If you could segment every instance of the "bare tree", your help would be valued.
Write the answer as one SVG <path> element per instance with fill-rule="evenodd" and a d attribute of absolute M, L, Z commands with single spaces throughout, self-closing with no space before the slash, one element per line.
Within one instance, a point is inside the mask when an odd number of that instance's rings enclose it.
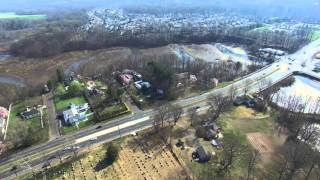
<path fill-rule="evenodd" d="M 161 121 L 161 116 L 160 118 L 159 114 L 158 114 L 154 116 L 153 126 L 156 132 L 159 132 Z"/>
<path fill-rule="evenodd" d="M 220 161 L 219 162 L 219 167 L 217 172 L 219 176 L 220 175 L 224 176 L 227 175 L 229 173 L 230 169 L 233 165 L 235 160 L 239 157 L 240 157 L 244 150 L 243 146 L 241 144 L 234 135 L 227 134 L 224 138 L 223 146 L 224 146 L 223 152 L 222 152 Z"/>
<path fill-rule="evenodd" d="M 298 141 L 289 141 L 284 147 L 283 152 L 282 152 L 284 156 L 284 160 L 286 163 L 287 161 L 285 170 L 282 174 L 282 177 L 284 177 L 287 179 L 292 179 L 296 172 L 307 165 L 309 159 L 312 154 L 309 147 L 305 145 L 305 144 Z"/>
<path fill-rule="evenodd" d="M 247 180 L 254 179 L 254 173 L 257 160 L 258 156 L 258 152 L 255 150 L 249 154 L 247 169 L 247 178 L 246 178 Z"/>
<path fill-rule="evenodd" d="M 210 106 L 209 112 L 210 112 L 212 116 L 212 120 L 215 121 L 226 108 L 230 103 L 229 98 L 224 96 L 220 94 L 216 94 L 218 95 L 210 95 L 207 99 L 207 101 Z"/>
<path fill-rule="evenodd" d="M 252 84 L 252 80 L 251 79 L 247 79 L 246 81 L 245 79 L 243 90 L 244 94 L 247 95 L 250 90 L 251 87 L 249 86 Z"/>
<path fill-rule="evenodd" d="M 197 112 L 196 108 L 192 107 L 187 110 L 189 115 L 190 123 L 191 127 L 192 126 L 194 125 L 194 121 L 198 120 L 197 119 Z"/>
<path fill-rule="evenodd" d="M 173 119 L 174 123 L 175 126 L 176 124 L 181 117 L 183 112 L 183 108 L 179 105 L 173 105 L 170 110 L 171 111 L 171 115 Z"/>
<path fill-rule="evenodd" d="M 230 98 L 231 103 L 233 101 L 234 101 L 237 95 L 236 90 L 237 92 L 237 88 L 232 84 L 229 90 L 229 94 L 228 95 Z"/>
<path fill-rule="evenodd" d="M 170 104 L 165 104 L 167 105 L 163 105 L 158 108 L 157 109 L 158 113 L 158 117 L 161 122 L 161 126 L 164 127 L 164 123 L 168 120 L 169 120 L 171 116 L 170 112 L 170 108 L 171 108 Z"/>

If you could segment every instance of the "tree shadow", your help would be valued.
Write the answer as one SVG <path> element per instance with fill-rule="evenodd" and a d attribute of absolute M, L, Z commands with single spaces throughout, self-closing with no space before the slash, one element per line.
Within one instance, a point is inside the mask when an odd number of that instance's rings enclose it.
<path fill-rule="evenodd" d="M 95 172 L 96 170 L 97 172 L 102 170 L 112 165 L 113 163 L 114 162 L 110 161 L 106 158 L 104 158 L 104 159 L 99 161 L 94 168 Z"/>

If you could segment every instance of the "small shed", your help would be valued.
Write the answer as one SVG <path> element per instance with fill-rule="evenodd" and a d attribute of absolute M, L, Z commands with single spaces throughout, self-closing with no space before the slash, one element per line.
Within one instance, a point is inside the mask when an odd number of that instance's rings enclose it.
<path fill-rule="evenodd" d="M 199 146 L 196 150 L 195 152 L 197 156 L 199 162 L 206 162 L 210 160 L 211 158 L 211 154 L 207 152 L 205 148 L 203 146 Z"/>

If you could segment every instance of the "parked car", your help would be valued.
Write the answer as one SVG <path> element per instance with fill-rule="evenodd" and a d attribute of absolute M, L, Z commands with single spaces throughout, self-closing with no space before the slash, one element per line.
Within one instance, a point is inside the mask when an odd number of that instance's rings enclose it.
<path fill-rule="evenodd" d="M 222 146 L 219 140 L 217 139 L 213 139 L 211 142 L 211 144 L 215 147 L 219 149 L 223 147 Z"/>

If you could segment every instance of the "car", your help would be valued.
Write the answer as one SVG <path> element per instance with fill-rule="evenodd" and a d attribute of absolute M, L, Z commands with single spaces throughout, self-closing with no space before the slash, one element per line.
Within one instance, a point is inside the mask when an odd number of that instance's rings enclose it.
<path fill-rule="evenodd" d="M 80 149 L 80 146 L 74 146 L 71 148 L 76 149 Z"/>
<path fill-rule="evenodd" d="M 90 141 L 95 141 L 99 139 L 96 137 L 92 137 L 94 138 L 90 138 Z"/>
<path fill-rule="evenodd" d="M 66 146 L 63 150 L 64 151 L 71 150 L 72 148 L 70 146 Z"/>
<path fill-rule="evenodd" d="M 100 125 L 95 128 L 98 129 L 102 128 L 102 126 Z"/>

